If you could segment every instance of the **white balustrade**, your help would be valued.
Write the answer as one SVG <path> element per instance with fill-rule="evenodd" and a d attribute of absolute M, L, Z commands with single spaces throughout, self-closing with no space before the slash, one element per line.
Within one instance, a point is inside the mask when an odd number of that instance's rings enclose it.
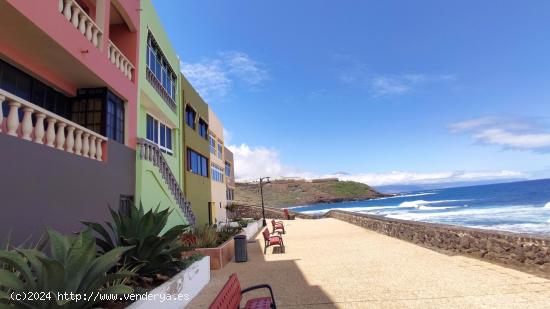
<path fill-rule="evenodd" d="M 64 150 L 65 138 L 65 130 L 66 124 L 61 122 L 62 123 L 59 123 L 57 127 L 56 144 L 56 148 L 60 150 Z"/>
<path fill-rule="evenodd" d="M 80 32 L 84 35 L 86 39 L 92 43 L 95 47 L 99 48 L 101 40 L 103 33 L 101 29 L 93 20 L 82 8 L 75 0 L 58 0 L 58 11 L 65 16 L 66 19 Z"/>
<path fill-rule="evenodd" d="M 9 107 L 9 112 L 6 123 L 7 130 L 7 134 L 40 144 L 46 144 L 47 146 L 100 161 L 103 161 L 103 148 L 107 140 L 107 138 L 62 117 L 44 109 L 4 90 L 0 89 L 0 103 L 6 100 Z M 3 123 L 3 116 L 0 104 L 0 127 Z M 19 112 L 21 108 L 23 115 L 21 121 L 19 118 Z M 33 126 L 33 116 L 36 120 Z M 44 122 L 47 122 L 46 130 Z"/>
<path fill-rule="evenodd" d="M 38 113 L 34 116 L 36 117 L 35 132 L 35 137 L 34 141 L 39 144 L 43 144 L 43 140 L 45 133 L 44 124 L 44 120 L 46 116 L 46 115 L 42 113 Z"/>
<path fill-rule="evenodd" d="M 46 134 L 46 145 L 50 147 L 54 147 L 55 137 L 56 136 L 55 131 L 55 123 L 58 121 L 54 118 L 50 117 L 48 117 L 47 122 L 48 124 Z"/>
<path fill-rule="evenodd" d="M 31 134 L 33 129 L 32 120 L 32 114 L 34 111 L 33 109 L 29 107 L 25 107 L 24 109 L 23 107 L 24 114 L 22 122 L 22 138 L 26 140 L 31 140 Z"/>
<path fill-rule="evenodd" d="M 111 61 L 115 66 L 118 69 L 130 80 L 132 80 L 133 72 L 135 68 L 126 57 L 116 46 L 113 42 L 109 40 L 108 52 L 108 56 Z"/>
<path fill-rule="evenodd" d="M 10 106 L 10 110 L 8 115 L 7 124 L 8 134 L 12 136 L 17 136 L 17 132 L 16 132 L 19 126 L 19 119 L 18 110 L 21 105 L 19 102 L 11 100 L 8 104 Z"/>
<path fill-rule="evenodd" d="M 95 143 L 96 137 L 94 136 L 90 136 L 90 140 L 89 155 L 90 158 L 95 159 L 96 151 L 96 141 Z"/>
<path fill-rule="evenodd" d="M 71 126 L 70 125 L 67 129 L 67 131 L 66 148 L 65 150 L 70 153 L 73 153 L 74 141 L 74 132 L 75 128 Z"/>
<path fill-rule="evenodd" d="M 83 135 L 83 140 L 82 155 L 85 157 L 89 157 L 89 151 L 90 147 L 89 142 L 89 138 L 90 134 L 86 132 L 84 132 Z"/>
<path fill-rule="evenodd" d="M 79 129 L 76 130 L 75 145 L 75 154 L 80 155 L 82 155 L 82 135 L 83 131 Z"/>

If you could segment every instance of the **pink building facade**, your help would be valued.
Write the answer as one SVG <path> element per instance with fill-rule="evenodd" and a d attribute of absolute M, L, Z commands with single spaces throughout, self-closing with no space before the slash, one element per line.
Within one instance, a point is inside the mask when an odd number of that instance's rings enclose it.
<path fill-rule="evenodd" d="M 137 105 L 137 76 L 139 61 L 140 0 L 6 0 L 0 2 L 0 163 L 0 192 L 3 215 L 0 220 L 0 235 L 11 231 L 17 241 L 19 231 L 28 236 L 29 229 L 38 231 L 47 225 L 67 232 L 81 228 L 78 222 L 82 220 L 101 220 L 108 217 L 107 204 L 114 207 L 134 194 Z M 14 225 L 24 209 L 28 209 L 26 221 Z"/>

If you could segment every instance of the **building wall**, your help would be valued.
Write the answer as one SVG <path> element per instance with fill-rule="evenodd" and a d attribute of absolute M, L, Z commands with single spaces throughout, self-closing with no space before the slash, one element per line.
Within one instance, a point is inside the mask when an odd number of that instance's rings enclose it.
<path fill-rule="evenodd" d="M 228 195 L 228 203 L 232 203 L 235 199 L 235 174 L 234 157 L 233 153 L 226 147 L 225 149 L 224 147 L 224 160 L 230 164 L 230 175 L 226 180 L 226 186 L 228 191 L 231 191 L 231 199 Z"/>
<path fill-rule="evenodd" d="M 209 159 L 209 145 L 208 140 L 201 137 L 198 131 L 198 122 L 200 117 L 207 123 L 209 123 L 208 106 L 183 75 L 181 77 L 182 103 L 181 123 L 184 133 L 183 141 L 184 145 L 183 156 L 184 160 L 182 167 L 184 174 L 184 187 L 186 197 L 191 204 L 192 209 L 196 217 L 197 225 L 209 224 L 209 211 L 208 209 L 211 198 L 211 185 L 210 178 L 198 175 L 189 171 L 187 167 L 187 149 L 190 148 Z M 195 110 L 197 115 L 195 121 L 196 125 L 196 129 L 189 127 L 185 121 L 185 105 L 189 105 Z"/>
<path fill-rule="evenodd" d="M 212 218 L 218 222 L 223 222 L 227 219 L 225 206 L 227 205 L 226 190 L 226 178 L 224 172 L 224 181 L 223 183 L 216 181 L 211 178 L 211 200 Z M 222 149 L 224 149 L 223 124 L 212 110 L 209 109 L 209 132 L 214 135 L 216 139 L 216 152 L 217 154 L 218 143 L 222 143 Z M 223 172 L 226 164 L 223 155 L 221 159 L 215 154 L 210 153 L 210 161 L 222 168 Z"/>
<path fill-rule="evenodd" d="M 163 154 L 172 172 L 183 189 L 181 163 L 183 162 L 180 123 L 179 119 L 181 111 L 180 97 L 176 95 L 177 110 L 174 112 L 146 78 L 147 44 L 148 33 L 150 30 L 174 72 L 179 73 L 179 60 L 172 46 L 156 12 L 150 0 L 141 0 L 140 36 L 138 92 L 138 99 L 139 105 L 137 119 L 137 137 L 146 139 L 146 118 L 148 113 L 172 128 L 172 136 L 173 154 Z M 160 204 L 161 208 L 172 208 L 173 212 L 169 223 L 170 227 L 176 224 L 185 224 L 187 221 L 173 197 L 158 169 L 147 161 L 138 159 L 136 169 L 136 199 L 143 204 L 145 209 L 155 207 Z"/>
<path fill-rule="evenodd" d="M 234 157 L 233 153 L 226 147 L 224 149 L 224 157 L 225 161 L 230 163 L 231 167 L 231 176 L 229 177 L 228 178 L 226 182 L 228 187 L 235 188 L 235 174 Z"/>
<path fill-rule="evenodd" d="M 6 240 L 7 235 L 11 235 L 12 244 L 19 244 L 29 237 L 36 239 L 42 235 L 47 226 L 68 234 L 81 230 L 84 226 L 79 222 L 84 221 L 104 222 L 110 219 L 109 206 L 115 209 L 119 206 L 120 195 L 134 195 L 135 161 L 135 151 L 116 142 L 109 142 L 109 159 L 105 162 L 96 161 L 32 142 L 9 136 L 2 132 L 0 138 L 2 165 L 0 173 L 2 180 L 0 187 L 0 196 L 2 196 L 2 214 L 0 218 L 0 243 Z"/>

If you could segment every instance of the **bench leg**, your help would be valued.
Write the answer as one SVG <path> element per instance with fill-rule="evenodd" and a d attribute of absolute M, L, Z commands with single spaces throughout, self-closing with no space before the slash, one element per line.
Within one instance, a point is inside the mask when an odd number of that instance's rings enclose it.
<path fill-rule="evenodd" d="M 268 245 L 266 241 L 264 247 L 264 256 L 266 253 Z"/>

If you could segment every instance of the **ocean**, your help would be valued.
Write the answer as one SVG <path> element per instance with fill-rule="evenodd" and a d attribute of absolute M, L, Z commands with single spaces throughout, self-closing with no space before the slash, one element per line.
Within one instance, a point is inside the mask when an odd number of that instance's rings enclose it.
<path fill-rule="evenodd" d="M 361 201 L 307 205 L 292 207 L 293 211 L 311 214 L 322 214 L 332 209 L 337 209 L 359 213 L 374 214 L 399 219 L 455 225 L 486 229 L 498 230 L 521 233 L 539 234 L 550 236 L 550 179 L 537 180 L 443 189 L 428 190 L 406 193 L 390 197 Z"/>

